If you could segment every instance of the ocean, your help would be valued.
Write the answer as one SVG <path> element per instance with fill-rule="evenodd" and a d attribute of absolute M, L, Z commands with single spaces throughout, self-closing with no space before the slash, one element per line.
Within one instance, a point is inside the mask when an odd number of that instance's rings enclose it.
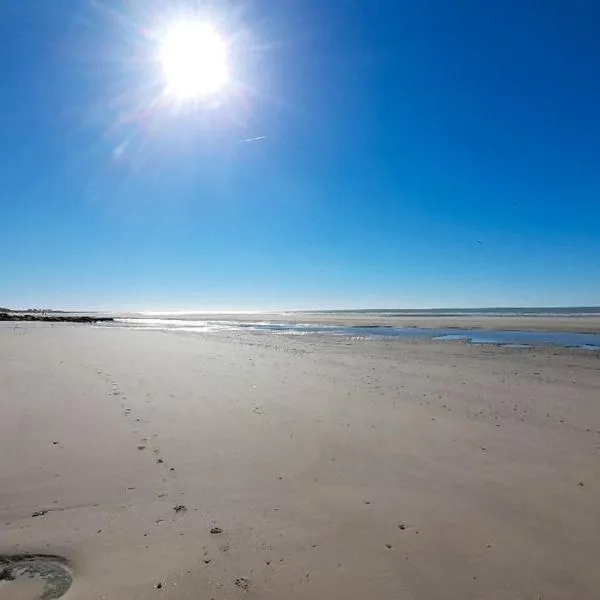
<path fill-rule="evenodd" d="M 510 316 L 519 317 L 517 316 L 539 317 L 600 316 L 600 306 L 593 307 L 529 307 L 473 308 L 442 308 L 420 309 L 364 309 L 330 310 L 297 311 L 307 314 L 341 315 L 350 314 L 395 317 L 409 316 L 414 317 L 447 317 L 476 316 L 485 317 L 502 316 L 506 317 Z"/>

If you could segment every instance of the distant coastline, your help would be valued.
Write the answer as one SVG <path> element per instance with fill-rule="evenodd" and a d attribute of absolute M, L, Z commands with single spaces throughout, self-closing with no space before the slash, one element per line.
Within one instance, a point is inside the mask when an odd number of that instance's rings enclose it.
<path fill-rule="evenodd" d="M 72 310 L 41 308 L 9 308 L 0 306 L 0 314 L 39 316 L 37 315 L 52 316 L 64 315 L 73 316 L 89 316 L 94 318 L 98 315 L 143 316 L 160 316 L 164 318 L 176 318 L 182 316 L 208 317 L 222 315 L 235 315 L 239 317 L 250 315 L 288 315 L 292 316 L 309 315 L 356 315 L 386 317 L 409 317 L 502 316 L 511 317 L 526 316 L 535 317 L 600 316 L 600 306 L 551 306 L 529 307 L 483 307 L 389 308 L 326 308 L 259 310 L 162 310 L 144 311 L 108 310 Z"/>
<path fill-rule="evenodd" d="M 290 311 L 283 314 L 305 314 L 346 315 L 350 314 L 395 317 L 438 317 L 487 316 L 514 316 L 546 317 L 557 316 L 563 317 L 570 316 L 600 316 L 600 306 L 566 306 L 564 307 L 494 307 L 472 308 L 437 308 L 415 309 L 397 309 L 391 308 L 369 309 L 332 309 L 297 311 Z"/>

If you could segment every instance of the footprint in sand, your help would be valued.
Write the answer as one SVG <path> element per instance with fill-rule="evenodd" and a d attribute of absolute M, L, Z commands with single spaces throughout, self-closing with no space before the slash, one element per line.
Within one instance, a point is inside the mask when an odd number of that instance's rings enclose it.
<path fill-rule="evenodd" d="M 22 554 L 20 555 L 0 555 L 0 597 L 8 599 L 31 600 L 52 600 L 62 597 L 69 589 L 72 583 L 72 575 L 65 560 L 59 556 L 46 555 Z"/>

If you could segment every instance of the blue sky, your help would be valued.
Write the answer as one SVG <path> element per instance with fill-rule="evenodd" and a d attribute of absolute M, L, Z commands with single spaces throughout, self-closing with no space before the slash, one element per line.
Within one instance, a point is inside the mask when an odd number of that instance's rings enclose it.
<path fill-rule="evenodd" d="M 157 19 L 167 19 L 167 1 L 1 0 L 0 9 L 0 305 L 120 309 L 236 309 L 554 305 L 599 305 L 600 293 L 600 4 L 592 1 L 503 1 L 265 0 L 212 2 L 211 17 L 231 44 L 232 83 L 219 102 L 178 108 L 154 102 L 156 65 L 144 60 Z"/>

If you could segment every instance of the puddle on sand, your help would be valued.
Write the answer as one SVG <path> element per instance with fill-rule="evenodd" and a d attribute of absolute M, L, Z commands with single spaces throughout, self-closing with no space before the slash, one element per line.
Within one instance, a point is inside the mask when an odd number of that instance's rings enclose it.
<path fill-rule="evenodd" d="M 0 582 L 0 595 L 3 600 L 35 600 L 43 598 L 45 582 L 38 578 L 21 578 L 8 582 L 6 581 Z"/>
<path fill-rule="evenodd" d="M 461 334 L 445 334 L 447 335 L 443 335 L 437 336 L 433 338 L 434 340 L 447 341 L 470 341 L 472 340 L 468 336 Z"/>
<path fill-rule="evenodd" d="M 541 345 L 551 345 L 572 348 L 579 348 L 600 351 L 600 334 L 569 332 L 519 331 L 473 331 L 457 333 L 440 332 L 432 339 L 443 341 L 464 341 L 474 344 L 490 344 L 513 348 L 530 348 Z"/>
<path fill-rule="evenodd" d="M 71 586 L 72 576 L 66 565 L 66 561 L 60 557 L 49 555 L 25 555 L 0 555 L 0 597 L 4 600 L 54 600 L 63 596 Z"/>

